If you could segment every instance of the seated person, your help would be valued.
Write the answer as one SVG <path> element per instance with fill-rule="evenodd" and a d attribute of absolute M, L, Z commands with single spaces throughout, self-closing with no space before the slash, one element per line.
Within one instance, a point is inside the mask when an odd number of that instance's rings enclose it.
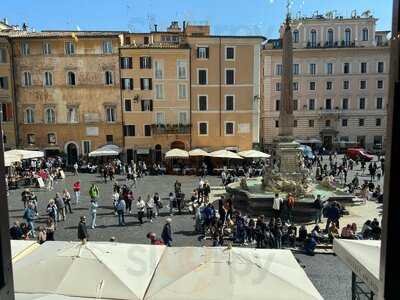
<path fill-rule="evenodd" d="M 312 231 L 311 234 L 312 238 L 318 243 L 322 242 L 323 236 L 321 232 L 320 228 L 317 224 Z"/>
<path fill-rule="evenodd" d="M 289 246 L 294 247 L 295 245 L 297 234 L 297 228 L 293 223 L 288 227 L 287 231 L 288 239 Z"/>
<path fill-rule="evenodd" d="M 305 240 L 305 245 L 304 250 L 306 254 L 313 256 L 316 253 L 314 253 L 317 243 L 317 241 L 311 236 L 313 235 L 308 235 L 306 241 Z"/>
<path fill-rule="evenodd" d="M 345 227 L 343 227 L 341 234 L 341 238 L 348 239 L 354 239 L 354 234 L 353 232 L 350 224 L 346 224 L 348 225 Z"/>
<path fill-rule="evenodd" d="M 362 228 L 361 234 L 363 239 L 369 239 L 371 238 L 372 230 L 371 224 L 371 220 L 367 220 L 364 224 Z"/>
<path fill-rule="evenodd" d="M 300 242 L 304 242 L 306 240 L 307 236 L 308 232 L 307 234 L 307 230 L 305 226 L 306 225 L 301 225 L 300 229 L 299 230 L 299 240 Z"/>
<path fill-rule="evenodd" d="M 20 227 L 20 225 L 18 221 L 15 221 L 13 225 L 9 230 L 11 239 L 15 240 L 19 240 L 23 238 L 23 233 Z"/>
<path fill-rule="evenodd" d="M 339 235 L 338 228 L 337 228 L 335 223 L 333 222 L 329 228 L 328 231 L 328 235 L 330 243 L 332 243 L 334 238 L 339 238 Z"/>

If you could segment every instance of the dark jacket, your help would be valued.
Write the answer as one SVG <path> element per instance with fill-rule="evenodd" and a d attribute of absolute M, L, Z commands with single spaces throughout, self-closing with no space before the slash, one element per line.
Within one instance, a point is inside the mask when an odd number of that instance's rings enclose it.
<path fill-rule="evenodd" d="M 86 223 L 80 222 L 79 221 L 78 230 L 78 239 L 80 240 L 87 239 L 88 237 L 88 235 Z"/>
<path fill-rule="evenodd" d="M 167 243 L 168 241 L 172 241 L 172 234 L 171 225 L 168 223 L 166 223 L 163 228 L 163 229 L 161 236 L 162 240 L 163 238 L 164 243 Z"/>

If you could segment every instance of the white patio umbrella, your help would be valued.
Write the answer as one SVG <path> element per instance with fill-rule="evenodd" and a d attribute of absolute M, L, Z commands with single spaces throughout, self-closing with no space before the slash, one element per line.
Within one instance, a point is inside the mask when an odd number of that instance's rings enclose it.
<path fill-rule="evenodd" d="M 118 156 L 119 154 L 119 152 L 111 149 L 99 148 L 89 153 L 89 157 L 94 157 L 111 156 Z"/>
<path fill-rule="evenodd" d="M 9 154 L 5 153 L 4 156 L 4 162 L 6 167 L 10 166 L 14 163 L 16 162 L 20 162 L 22 158 L 22 155 Z"/>
<path fill-rule="evenodd" d="M 264 153 L 260 151 L 254 150 L 245 150 L 247 151 L 242 151 L 238 153 L 241 156 L 247 158 L 267 158 L 271 157 L 271 155 Z"/>
<path fill-rule="evenodd" d="M 197 149 L 190 150 L 189 152 L 189 156 L 193 157 L 202 156 L 210 156 L 208 155 L 210 154 L 205 151 L 201 149 L 197 148 Z"/>
<path fill-rule="evenodd" d="M 40 151 L 27 150 L 19 149 L 14 149 L 5 152 L 5 155 L 13 155 L 20 156 L 22 160 L 23 159 L 28 159 L 39 158 L 44 157 L 44 152 Z"/>
<path fill-rule="evenodd" d="M 29 255 L 16 262 L 13 267 L 15 292 L 22 294 L 51 294 L 56 296 L 44 299 L 65 299 L 60 296 L 100 299 L 129 300 L 142 300 L 144 295 L 164 250 L 165 246 L 144 245 L 101 242 L 89 242 L 85 244 L 66 242 L 46 242 Z M 22 295 L 20 299 L 36 299 L 34 298 L 26 298 Z"/>
<path fill-rule="evenodd" d="M 227 150 L 219 150 L 209 153 L 210 158 L 211 157 L 219 158 L 234 159 L 243 159 L 242 157 L 235 153 Z"/>
<path fill-rule="evenodd" d="M 166 158 L 187 158 L 189 157 L 189 153 L 186 151 L 181 149 L 175 148 L 176 149 L 172 149 L 166 152 L 165 157 Z"/>
<path fill-rule="evenodd" d="M 172 248 L 168 247 L 165 251 L 147 291 L 145 300 L 188 300 L 221 299 L 239 300 L 272 299 L 276 300 L 285 299 L 319 300 L 323 299 L 289 250 L 281 250 L 238 248 L 227 249 L 220 247 L 211 248 L 203 247 L 183 247 Z"/>

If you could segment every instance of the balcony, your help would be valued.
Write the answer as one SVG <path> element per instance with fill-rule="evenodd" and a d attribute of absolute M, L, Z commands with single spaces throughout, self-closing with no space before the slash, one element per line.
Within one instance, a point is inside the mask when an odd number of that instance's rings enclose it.
<path fill-rule="evenodd" d="M 155 135 L 159 135 L 178 134 L 190 134 L 191 129 L 191 125 L 189 124 L 151 124 L 152 132 Z"/>

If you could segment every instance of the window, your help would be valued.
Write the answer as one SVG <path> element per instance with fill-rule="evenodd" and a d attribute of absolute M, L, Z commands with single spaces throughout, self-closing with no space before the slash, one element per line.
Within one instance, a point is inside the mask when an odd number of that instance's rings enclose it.
<path fill-rule="evenodd" d="M 315 110 L 315 99 L 309 99 L 309 103 L 308 108 L 310 110 Z"/>
<path fill-rule="evenodd" d="M 78 123 L 78 111 L 77 107 L 76 107 L 71 106 L 67 108 L 67 122 L 70 123 Z"/>
<path fill-rule="evenodd" d="M 362 41 L 368 41 L 369 39 L 369 32 L 367 28 L 364 28 L 362 31 Z"/>
<path fill-rule="evenodd" d="M 148 100 L 141 100 L 141 111 L 144 112 L 149 111 L 153 111 L 153 101 L 150 99 L 146 99 Z"/>
<path fill-rule="evenodd" d="M 316 47 L 317 45 L 317 33 L 315 29 L 312 29 L 310 33 L 310 46 L 312 47 Z"/>
<path fill-rule="evenodd" d="M 225 98 L 225 110 L 228 111 L 234 111 L 235 108 L 234 97 L 233 95 L 226 95 Z"/>
<path fill-rule="evenodd" d="M 299 32 L 300 31 L 296 30 L 293 32 L 293 43 L 298 43 L 299 41 Z"/>
<path fill-rule="evenodd" d="M 35 144 L 35 134 L 27 134 L 27 143 L 31 145 Z"/>
<path fill-rule="evenodd" d="M 152 79 L 150 78 L 141 78 L 140 80 L 140 84 L 141 90 L 152 90 Z"/>
<path fill-rule="evenodd" d="M 91 151 L 91 141 L 87 140 L 83 140 L 82 143 L 82 151 L 83 153 L 81 154 L 85 155 L 89 154 Z"/>
<path fill-rule="evenodd" d="M 343 73 L 345 74 L 349 74 L 350 72 L 350 63 L 344 63 L 343 66 Z"/>
<path fill-rule="evenodd" d="M 295 129 L 298 125 L 298 121 L 297 120 L 293 120 L 293 126 Z"/>
<path fill-rule="evenodd" d="M 147 45 L 149 44 L 149 38 L 150 37 L 146 36 L 144 38 L 144 44 Z"/>
<path fill-rule="evenodd" d="M 6 49 L 2 48 L 0 48 L 0 63 L 6 63 L 7 61 L 7 53 Z"/>
<path fill-rule="evenodd" d="M 125 90 L 133 90 L 133 79 L 131 78 L 122 78 L 121 82 L 122 86 L 122 89 Z"/>
<path fill-rule="evenodd" d="M 283 71 L 283 67 L 282 64 L 277 64 L 276 67 L 275 71 L 275 75 L 279 76 L 282 75 Z"/>
<path fill-rule="evenodd" d="M 67 82 L 69 86 L 75 86 L 76 84 L 76 76 L 74 72 L 70 71 L 67 74 Z"/>
<path fill-rule="evenodd" d="M 328 98 L 329 99 L 325 99 L 325 109 L 327 110 L 331 110 L 332 108 L 332 100 Z"/>
<path fill-rule="evenodd" d="M 198 47 L 197 50 L 197 58 L 200 59 L 208 59 L 209 57 L 209 48 L 207 47 Z"/>
<path fill-rule="evenodd" d="M 183 99 L 187 99 L 187 85 L 185 84 L 180 84 L 182 83 L 178 84 L 178 99 L 183 100 Z"/>
<path fill-rule="evenodd" d="M 376 149 L 382 149 L 383 143 L 383 137 L 381 136 L 374 136 L 373 139 L 374 146 L 372 146 Z"/>
<path fill-rule="evenodd" d="M 199 130 L 198 135 L 208 135 L 208 123 L 206 122 L 199 122 L 198 129 Z"/>
<path fill-rule="evenodd" d="M 34 109 L 32 108 L 27 108 L 25 111 L 25 123 L 31 124 L 35 122 L 35 116 Z"/>
<path fill-rule="evenodd" d="M 357 136 L 357 144 L 362 147 L 366 146 L 365 145 L 365 136 Z"/>
<path fill-rule="evenodd" d="M 183 60 L 178 60 L 177 63 L 177 78 L 180 79 L 187 79 L 187 61 Z"/>
<path fill-rule="evenodd" d="M 163 63 L 160 61 L 155 60 L 154 63 L 155 69 L 154 67 L 155 71 L 155 79 L 160 80 L 164 79 L 163 78 Z"/>
<path fill-rule="evenodd" d="M 280 82 L 276 82 L 275 85 L 275 91 L 281 91 L 281 83 Z"/>
<path fill-rule="evenodd" d="M 327 45 L 328 47 L 332 47 L 334 43 L 334 33 L 332 29 L 329 29 L 327 33 Z"/>
<path fill-rule="evenodd" d="M 48 133 L 47 138 L 48 136 L 48 144 L 56 144 L 56 137 L 55 133 Z"/>
<path fill-rule="evenodd" d="M 152 135 L 151 132 L 151 126 L 149 125 L 144 125 L 144 136 L 149 137 Z"/>
<path fill-rule="evenodd" d="M 327 119 L 329 120 L 325 120 L 325 127 L 330 127 L 331 125 L 331 120 Z"/>
<path fill-rule="evenodd" d="M 135 136 L 135 125 L 124 125 L 123 128 L 123 133 L 125 137 L 128 136 Z"/>
<path fill-rule="evenodd" d="M 349 89 L 349 81 L 348 80 L 344 80 L 343 83 L 343 89 L 345 90 Z"/>
<path fill-rule="evenodd" d="M 198 84 L 201 85 L 207 85 L 208 79 L 207 69 L 199 69 L 198 72 Z"/>
<path fill-rule="evenodd" d="M 164 85 L 159 83 L 156 83 L 155 86 L 155 99 L 164 99 Z"/>
<path fill-rule="evenodd" d="M 351 42 L 351 31 L 348 27 L 345 31 L 345 44 L 346 46 L 350 46 Z"/>
<path fill-rule="evenodd" d="M 226 136 L 230 136 L 234 135 L 234 124 L 236 123 L 232 122 L 225 122 L 225 134 Z"/>
<path fill-rule="evenodd" d="M 367 73 L 367 62 L 361 62 L 360 67 L 360 72 L 363 74 Z"/>
<path fill-rule="evenodd" d="M 1 118 L 0 120 L 4 122 L 7 122 L 12 120 L 13 113 L 12 104 L 13 103 L 1 103 L 1 111 L 0 109 Z"/>
<path fill-rule="evenodd" d="M 367 84 L 366 80 L 361 80 L 360 83 L 360 89 L 366 89 Z"/>
<path fill-rule="evenodd" d="M 381 109 L 379 110 L 383 109 L 383 99 L 382 97 L 378 97 L 376 100 L 376 109 Z"/>
<path fill-rule="evenodd" d="M 113 85 L 113 73 L 110 71 L 105 71 L 105 85 Z"/>
<path fill-rule="evenodd" d="M 127 112 L 131 112 L 132 110 L 132 103 L 131 99 L 125 99 L 124 104 L 124 110 Z"/>
<path fill-rule="evenodd" d="M 314 120 L 308 120 L 308 123 L 309 127 L 314 127 Z"/>
<path fill-rule="evenodd" d="M 113 135 L 106 135 L 106 143 L 108 144 L 112 144 L 113 142 Z"/>
<path fill-rule="evenodd" d="M 103 41 L 102 46 L 103 55 L 104 54 L 111 54 L 112 52 L 112 41 Z"/>
<path fill-rule="evenodd" d="M 298 82 L 293 82 L 293 89 L 294 91 L 298 91 L 299 86 Z"/>
<path fill-rule="evenodd" d="M 235 83 L 235 70 L 233 69 L 226 69 L 225 72 L 225 84 L 230 85 L 236 84 Z"/>
<path fill-rule="evenodd" d="M 73 42 L 66 42 L 65 45 L 65 54 L 67 55 L 71 55 L 75 54 L 75 46 Z"/>
<path fill-rule="evenodd" d="M 132 57 L 121 57 L 120 60 L 120 65 L 121 69 L 131 69 L 133 68 L 132 63 Z"/>
<path fill-rule="evenodd" d="M 54 124 L 56 120 L 56 116 L 54 108 L 46 108 L 45 111 L 45 123 L 52 124 Z"/>
<path fill-rule="evenodd" d="M 28 43 L 27 42 L 23 42 L 21 45 L 21 49 L 23 57 L 24 56 L 28 56 L 30 53 L 30 48 Z"/>
<path fill-rule="evenodd" d="M 208 96 L 204 95 L 199 95 L 198 98 L 198 110 L 201 111 L 206 111 L 208 108 Z"/>
<path fill-rule="evenodd" d="M 183 125 L 187 125 L 188 123 L 188 113 L 186 112 L 179 112 L 178 119 L 178 124 Z"/>
<path fill-rule="evenodd" d="M 316 74 L 316 64 L 312 63 L 310 64 L 309 65 L 309 74 L 314 75 Z"/>
<path fill-rule="evenodd" d="M 349 142 L 349 137 L 347 136 L 341 136 L 340 138 L 340 142 Z"/>
<path fill-rule="evenodd" d="M 366 105 L 365 100 L 365 98 L 360 98 L 359 101 L 359 108 L 360 110 L 364 110 Z"/>
<path fill-rule="evenodd" d="M 151 61 L 151 57 L 147 56 L 144 56 L 140 57 L 140 69 L 151 69 L 152 67 Z"/>
<path fill-rule="evenodd" d="M 31 73 L 26 71 L 26 72 L 23 73 L 23 86 L 28 87 L 32 86 L 32 78 Z"/>
<path fill-rule="evenodd" d="M 377 88 L 379 89 L 383 89 L 383 80 L 378 80 L 377 83 Z"/>
<path fill-rule="evenodd" d="M 383 73 L 384 71 L 384 62 L 378 62 L 378 68 L 377 66 L 378 70 L 378 73 Z"/>
<path fill-rule="evenodd" d="M 8 77 L 3 76 L 1 77 L 0 78 L 0 89 L 8 89 Z"/>
<path fill-rule="evenodd" d="M 332 75 L 333 73 L 333 64 L 331 63 L 327 63 L 326 68 L 327 75 Z"/>
<path fill-rule="evenodd" d="M 293 111 L 297 111 L 298 109 L 298 101 L 299 100 L 295 99 L 293 101 Z"/>
<path fill-rule="evenodd" d="M 348 119 L 342 119 L 341 122 L 341 126 L 343 127 L 347 127 L 348 125 Z"/>
<path fill-rule="evenodd" d="M 233 47 L 226 47 L 225 50 L 225 59 L 228 60 L 234 60 L 235 58 L 235 48 Z"/>
<path fill-rule="evenodd" d="M 52 51 L 51 48 L 51 44 L 49 42 L 45 42 L 44 44 L 43 42 L 43 54 L 46 55 L 50 55 Z"/>
<path fill-rule="evenodd" d="M 376 126 L 379 127 L 381 126 L 381 120 L 382 122 L 381 118 L 376 118 Z"/>
<path fill-rule="evenodd" d="M 358 122 L 360 127 L 363 127 L 364 125 L 364 121 L 366 121 L 362 118 L 361 117 L 358 121 L 360 122 Z"/>
<path fill-rule="evenodd" d="M 275 128 L 279 128 L 279 120 L 275 120 Z"/>
<path fill-rule="evenodd" d="M 51 72 L 47 71 L 44 74 L 44 86 L 49 87 L 53 85 L 52 74 Z"/>
<path fill-rule="evenodd" d="M 344 110 L 348 110 L 349 108 L 349 102 L 348 98 L 343 98 L 342 101 L 342 109 Z"/>
<path fill-rule="evenodd" d="M 106 122 L 111 123 L 117 122 L 116 121 L 116 111 L 115 107 L 106 107 Z"/>
<path fill-rule="evenodd" d="M 276 111 L 280 111 L 280 100 L 279 99 L 275 101 L 275 109 Z"/>
<path fill-rule="evenodd" d="M 155 123 L 158 125 L 165 124 L 165 113 L 163 112 L 156 112 L 156 118 Z"/>
<path fill-rule="evenodd" d="M 293 74 L 295 75 L 299 75 L 300 71 L 299 68 L 299 64 L 294 64 L 293 67 Z"/>
<path fill-rule="evenodd" d="M 316 83 L 312 81 L 312 82 L 309 83 L 309 90 L 315 90 L 316 84 Z"/>
<path fill-rule="evenodd" d="M 331 81 L 327 81 L 326 84 L 326 90 L 332 90 L 332 82 Z"/>

